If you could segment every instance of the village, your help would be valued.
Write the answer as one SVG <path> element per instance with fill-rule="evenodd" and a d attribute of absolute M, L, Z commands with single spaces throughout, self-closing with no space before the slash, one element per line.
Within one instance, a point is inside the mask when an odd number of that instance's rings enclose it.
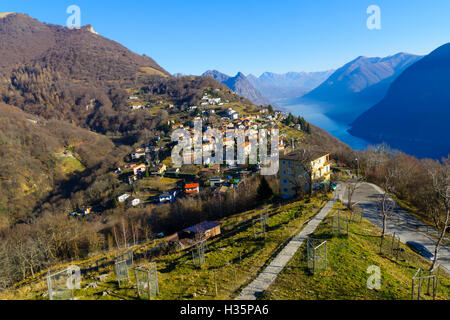
<path fill-rule="evenodd" d="M 117 168 L 114 172 L 122 183 L 122 193 L 117 194 L 113 200 L 116 206 L 127 208 L 143 208 L 147 206 L 156 206 L 174 202 L 177 198 L 198 197 L 201 191 L 210 192 L 215 197 L 220 197 L 238 187 L 245 179 L 260 174 L 261 167 L 257 164 L 238 164 L 236 160 L 226 160 L 221 164 L 209 162 L 210 157 L 203 159 L 202 164 L 194 164 L 194 152 L 183 152 L 183 161 L 186 165 L 175 167 L 171 157 L 171 151 L 177 143 L 166 137 L 157 136 L 148 143 L 136 147 L 124 160 L 123 166 Z M 229 101 L 216 96 L 218 92 L 204 92 L 200 106 L 187 106 L 183 117 L 190 120 L 179 123 L 174 119 L 169 119 L 168 123 L 172 131 L 182 129 L 190 135 L 189 145 L 193 146 L 195 133 L 203 136 L 201 150 L 203 154 L 210 154 L 215 151 L 214 141 L 203 134 L 212 128 L 222 136 L 224 149 L 241 150 L 248 161 L 253 148 L 259 141 L 259 135 L 249 136 L 239 139 L 235 132 L 248 132 L 248 130 L 281 129 L 278 141 L 278 158 L 283 159 L 295 150 L 295 145 L 306 130 L 305 125 L 297 124 L 285 125 L 287 119 L 293 116 L 266 107 L 236 111 L 240 106 L 229 106 Z M 176 241 L 183 247 L 193 244 L 194 235 L 203 232 L 202 239 L 220 235 L 220 226 L 213 222 L 205 221 L 199 224 L 170 237 L 172 241 Z M 329 182 L 331 174 L 329 154 L 323 153 L 311 159 L 315 189 L 323 187 L 323 182 Z M 283 199 L 294 198 L 297 187 L 296 182 L 292 181 L 292 173 L 286 173 L 290 168 L 291 161 L 280 160 L 280 192 Z M 134 112 L 142 112 L 144 102 L 136 96 L 130 96 L 130 109 Z M 74 216 L 83 217 L 95 214 L 93 208 L 87 207 L 70 214 Z M 292 164 L 292 172 L 301 173 L 302 165 L 294 160 Z M 174 105 L 166 103 L 165 107 L 169 109 Z M 163 101 L 158 101 L 157 105 L 164 105 Z M 205 124 L 198 128 L 198 123 Z M 206 226 L 213 226 L 204 230 Z"/>

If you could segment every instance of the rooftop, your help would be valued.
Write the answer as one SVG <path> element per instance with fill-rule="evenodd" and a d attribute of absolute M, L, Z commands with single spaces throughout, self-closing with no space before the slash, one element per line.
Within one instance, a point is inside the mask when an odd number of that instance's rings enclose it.
<path fill-rule="evenodd" d="M 280 160 L 288 160 L 299 161 L 306 158 L 308 160 L 313 161 L 328 155 L 330 154 L 326 152 L 314 150 L 315 151 L 310 151 L 302 149 L 300 149 L 292 152 L 286 155 L 280 155 Z"/>
<path fill-rule="evenodd" d="M 204 222 L 191 227 L 184 230 L 186 232 L 191 232 L 196 233 L 198 232 L 210 230 L 216 227 L 221 226 L 221 223 L 215 222 Z"/>

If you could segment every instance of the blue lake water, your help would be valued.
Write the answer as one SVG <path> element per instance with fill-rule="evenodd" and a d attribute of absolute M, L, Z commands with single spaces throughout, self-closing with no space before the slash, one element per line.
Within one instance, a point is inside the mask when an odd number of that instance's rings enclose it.
<path fill-rule="evenodd" d="M 319 104 L 299 104 L 277 103 L 289 111 L 294 115 L 301 116 L 314 125 L 321 128 L 348 145 L 352 148 L 358 150 L 364 150 L 369 144 L 368 142 L 360 138 L 352 136 L 347 130 L 351 127 L 346 123 L 332 119 L 326 115 L 326 108 L 325 108 Z"/>

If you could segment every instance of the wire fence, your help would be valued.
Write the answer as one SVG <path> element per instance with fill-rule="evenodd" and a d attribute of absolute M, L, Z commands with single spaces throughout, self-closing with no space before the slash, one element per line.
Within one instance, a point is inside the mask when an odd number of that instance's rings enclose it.
<path fill-rule="evenodd" d="M 120 261 L 116 261 L 115 266 L 115 273 L 119 286 L 119 287 L 129 283 L 130 281 L 129 272 L 129 268 L 128 264 L 126 260 L 122 260 Z"/>
<path fill-rule="evenodd" d="M 362 220 L 362 211 L 361 207 L 357 204 L 356 204 L 352 206 L 352 209 L 350 213 L 350 222 L 357 223 L 361 224 Z"/>
<path fill-rule="evenodd" d="M 315 239 L 309 237 L 307 240 L 307 264 L 309 271 L 313 274 L 326 271 L 327 269 L 327 241 Z"/>
<path fill-rule="evenodd" d="M 204 241 L 199 241 L 192 249 L 192 258 L 194 266 L 200 268 L 204 265 L 206 261 L 205 259 L 205 255 L 207 248 L 207 243 L 204 239 Z"/>
<path fill-rule="evenodd" d="M 439 267 L 436 273 L 419 268 L 415 274 L 412 279 L 411 296 L 412 300 L 422 300 L 427 298 L 431 298 L 435 301 L 438 283 L 439 273 Z"/>
<path fill-rule="evenodd" d="M 346 214 L 344 214 L 340 211 L 339 211 L 332 216 L 332 229 L 333 235 L 337 236 L 344 235 L 348 235 L 349 233 L 349 220 Z"/>
<path fill-rule="evenodd" d="M 134 261 L 150 260 L 168 252 L 167 243 L 161 243 L 160 245 L 142 250 L 142 248 L 138 248 L 139 252 L 132 253 L 126 248 L 121 248 L 119 253 L 114 256 L 112 255 L 95 259 L 90 259 L 79 264 L 80 275 L 89 279 L 94 274 L 96 279 L 104 279 L 112 270 L 116 277 L 120 287 L 124 286 L 128 283 L 132 282 L 136 275 L 131 278 L 129 272 L 133 265 Z M 283 246 L 301 226 L 309 221 L 299 221 L 302 219 L 295 219 L 304 216 L 299 212 L 305 208 L 301 207 L 293 211 L 289 220 L 270 226 L 270 235 L 261 242 L 261 239 L 254 239 L 263 246 L 270 245 L 274 241 L 277 245 L 275 250 Z M 245 266 L 240 264 L 246 259 L 247 252 L 241 252 L 239 259 L 227 260 L 226 264 L 234 268 L 236 274 L 248 273 L 250 280 L 265 264 L 260 265 L 253 261 L 248 271 Z M 221 234 L 224 236 L 229 236 L 246 230 L 252 228 L 254 215 L 249 215 Z M 280 207 L 274 206 L 262 214 L 258 214 L 260 221 L 260 225 L 265 228 L 265 231 L 268 235 L 270 217 L 278 215 Z M 221 272 L 216 272 L 214 281 L 218 284 L 214 288 L 217 286 L 219 294 L 224 291 L 223 287 L 229 287 L 228 282 L 232 279 L 241 278 L 235 276 L 231 277 L 228 275 L 223 278 Z M 28 284 L 34 283 L 40 287 L 41 275 L 30 280 Z M 98 287 L 108 288 L 100 283 L 89 283 L 87 286 Z M 114 249 L 112 250 L 104 250 L 103 253 L 109 253 L 118 250 Z M 264 262 L 268 258 L 257 260 Z M 233 286 L 237 281 L 232 282 Z M 150 244 L 146 241 L 142 242 Z M 128 284 L 125 288 L 129 288 Z M 106 273 L 102 275 L 99 273 Z"/>
<path fill-rule="evenodd" d="M 135 276 L 136 286 L 138 293 L 140 299 L 145 300 L 150 300 L 158 295 L 159 291 L 158 280 L 157 267 L 156 263 L 152 263 L 146 267 L 138 267 L 134 269 Z"/>
<path fill-rule="evenodd" d="M 264 238 L 265 240 L 266 236 L 266 221 L 263 219 L 265 218 L 257 218 L 253 220 L 253 229 L 254 237 L 255 239 Z"/>
<path fill-rule="evenodd" d="M 52 274 L 49 271 L 47 274 L 47 281 L 48 295 L 50 300 L 74 300 L 74 290 L 80 288 L 81 280 L 81 276 L 79 268 L 75 266 L 71 266 L 65 270 Z"/>

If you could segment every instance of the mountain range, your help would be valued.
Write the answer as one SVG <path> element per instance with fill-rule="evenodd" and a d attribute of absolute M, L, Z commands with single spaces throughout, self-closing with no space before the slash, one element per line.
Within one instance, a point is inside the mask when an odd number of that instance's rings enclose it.
<path fill-rule="evenodd" d="M 188 106 L 199 105 L 206 91 L 234 104 L 255 108 L 250 101 L 233 92 L 225 85 L 210 77 L 171 75 L 149 57 L 134 53 L 118 43 L 98 35 L 90 25 L 72 30 L 61 26 L 45 24 L 24 14 L 0 14 L 0 191 L 0 227 L 21 222 L 26 222 L 45 212 L 65 212 L 86 205 L 101 208 L 109 208 L 119 182 L 112 172 L 123 163 L 124 158 L 136 145 L 148 144 L 152 138 L 170 135 L 169 119 L 186 121 L 193 115 L 188 112 Z M 349 148 L 325 131 L 311 125 L 311 133 L 304 137 L 305 143 L 318 145 L 328 150 Z M 243 95 L 258 96 L 242 73 L 234 77 L 223 77 L 217 72 L 216 77 Z M 130 105 L 134 102 L 147 105 L 145 110 L 131 110 Z"/>
<path fill-rule="evenodd" d="M 200 100 L 205 87 L 215 87 L 220 84 L 206 78 L 213 78 L 238 94 L 250 100 L 257 105 L 268 105 L 277 100 L 301 96 L 308 91 L 301 99 L 328 103 L 332 107 L 326 112 L 333 117 L 353 121 L 351 133 L 373 142 L 387 142 L 393 146 L 420 156 L 439 156 L 448 152 L 447 126 L 449 97 L 445 85 L 449 73 L 449 45 L 445 45 L 425 57 L 404 53 L 382 58 L 359 57 L 335 71 L 278 74 L 267 72 L 258 77 L 238 73 L 234 78 L 214 70 L 206 72 L 203 77 L 173 77 L 150 57 L 134 53 L 118 43 L 97 34 L 90 25 L 74 30 L 55 25 L 42 23 L 24 14 L 9 13 L 0 15 L 0 96 L 4 103 L 19 107 L 25 112 L 47 119 L 58 119 L 104 134 L 111 131 L 117 134 L 139 132 L 140 128 L 155 128 L 159 120 L 130 114 L 127 109 L 128 89 L 139 83 L 145 92 L 170 98 L 178 107 Z M 419 144 L 423 152 L 414 151 Z"/>
<path fill-rule="evenodd" d="M 409 66 L 422 57 L 405 53 L 400 53 L 395 55 L 383 58 L 376 57 L 370 58 L 361 56 L 343 66 L 334 72 L 330 77 L 314 90 L 304 96 L 306 98 L 327 101 L 372 101 L 373 99 L 382 98 L 389 87 L 390 83 Z"/>
<path fill-rule="evenodd" d="M 272 101 L 278 101 L 299 98 L 314 89 L 326 80 L 335 70 L 328 70 L 330 71 L 316 72 L 290 72 L 283 74 L 268 72 L 263 73 L 259 78 L 251 74 L 247 76 L 248 80 L 267 98 Z"/>
<path fill-rule="evenodd" d="M 199 101 L 204 91 L 204 87 L 226 87 L 207 79 L 185 77 L 180 79 L 173 77 L 150 57 L 136 54 L 118 43 L 94 33 L 92 26 L 85 26 L 79 29 L 69 29 L 62 26 L 45 24 L 24 14 L 12 13 L 0 17 L 0 98 L 5 104 L 16 106 L 28 113 L 48 119 L 63 120 L 84 128 L 104 134 L 111 131 L 116 135 L 138 133 L 144 128 L 151 130 L 155 128 L 159 120 L 146 114 L 130 113 L 128 105 L 129 89 L 139 85 L 141 89 L 160 97 L 163 96 L 169 98 L 179 106 Z"/>
<path fill-rule="evenodd" d="M 394 147 L 420 157 L 427 157 L 438 158 L 447 156 L 450 151 L 450 136 L 449 132 L 450 114 L 450 92 L 448 83 L 450 76 L 450 42 L 440 47 L 425 57 L 410 66 L 393 82 L 384 98 L 378 103 L 360 116 L 353 122 L 350 133 L 363 138 L 373 143 L 385 142 Z"/>
<path fill-rule="evenodd" d="M 220 72 L 216 70 L 210 70 L 202 74 L 203 77 L 211 77 L 230 88 L 232 90 L 239 95 L 248 99 L 256 105 L 266 106 L 272 104 L 272 102 L 264 96 L 261 93 L 257 88 L 255 88 L 249 80 L 243 73 L 239 72 L 236 76 L 232 77 Z"/>
<path fill-rule="evenodd" d="M 381 100 L 386 94 L 391 83 L 407 68 L 423 57 L 405 53 L 399 53 L 395 55 L 382 58 L 377 57 L 371 58 L 361 56 L 343 66 L 337 70 L 325 81 L 319 86 L 310 92 L 303 96 L 302 100 L 322 104 L 326 106 L 326 112 L 328 116 L 337 120 L 349 123 L 369 108 Z"/>

